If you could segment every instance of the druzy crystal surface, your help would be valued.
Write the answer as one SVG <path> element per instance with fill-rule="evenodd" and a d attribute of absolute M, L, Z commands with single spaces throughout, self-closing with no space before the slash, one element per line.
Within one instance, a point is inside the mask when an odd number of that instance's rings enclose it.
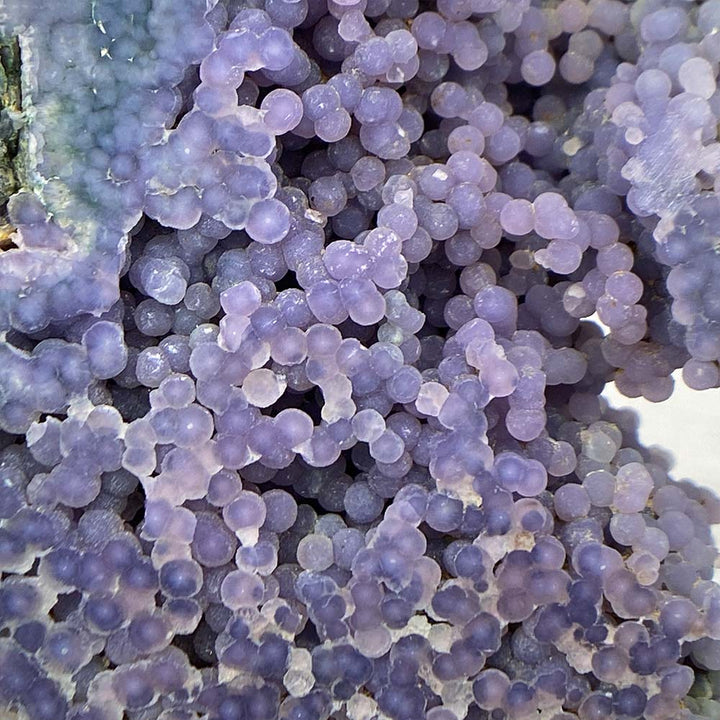
<path fill-rule="evenodd" d="M 720 500 L 692 482 L 674 477 L 668 456 L 638 443 L 636 416 L 609 408 L 600 393 L 611 381 L 626 395 L 661 402 L 672 394 L 674 370 L 696 391 L 720 387 L 720 90 L 720 0 L 421 0 L 0 0 L 0 719 L 34 720 L 717 720 L 720 716 L 720 596 L 711 526 L 720 521 Z"/>

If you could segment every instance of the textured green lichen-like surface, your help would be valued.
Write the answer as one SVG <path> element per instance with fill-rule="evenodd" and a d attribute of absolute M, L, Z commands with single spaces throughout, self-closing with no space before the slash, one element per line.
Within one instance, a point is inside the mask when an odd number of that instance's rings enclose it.
<path fill-rule="evenodd" d="M 695 681 L 685 702 L 688 709 L 700 717 L 716 720 L 720 717 L 720 672 L 716 671 L 707 671 L 705 672 L 696 672 L 696 676 Z"/>
<path fill-rule="evenodd" d="M 22 103 L 21 80 L 21 56 L 18 38 L 0 36 L 0 246 L 7 245 L 12 228 L 7 219 L 6 208 L 9 197 L 19 189 L 19 151 L 20 143 L 19 130 L 21 122 Z"/>

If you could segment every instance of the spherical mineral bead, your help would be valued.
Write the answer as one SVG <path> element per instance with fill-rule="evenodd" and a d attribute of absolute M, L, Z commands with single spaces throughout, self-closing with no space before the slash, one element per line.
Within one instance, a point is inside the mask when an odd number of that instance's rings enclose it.
<path fill-rule="evenodd" d="M 517 300 L 514 294 L 507 289 L 497 286 L 489 286 L 477 293 L 473 301 L 473 307 L 478 317 L 488 321 L 499 330 L 510 329 L 514 326 L 517 313 Z"/>
<path fill-rule="evenodd" d="M 386 308 L 384 299 L 374 283 L 370 280 L 365 278 L 354 279 L 348 278 L 338 284 L 339 295 L 352 321 L 362 326 L 370 326 L 382 321 Z M 390 285 L 396 284 L 390 281 Z M 376 283 L 378 281 L 376 272 Z"/>
<path fill-rule="evenodd" d="M 418 222 L 417 217 L 412 209 L 397 203 L 393 203 L 385 206 L 379 211 L 377 220 L 379 225 L 392 229 L 404 241 L 412 237 L 418 228 Z"/>
<path fill-rule="evenodd" d="M 291 528 L 297 518 L 298 510 L 296 500 L 287 492 L 280 489 L 273 489 L 263 494 L 263 501 L 266 507 L 266 517 L 263 525 L 263 529 L 279 534 L 285 532 Z"/>
<path fill-rule="evenodd" d="M 605 470 L 595 470 L 587 475 L 583 481 L 583 487 L 587 490 L 590 500 L 595 507 L 611 507 L 615 491 L 615 480 L 611 474 Z"/>
<path fill-rule="evenodd" d="M 324 84 L 319 84 L 308 89 L 303 93 L 302 100 L 305 114 L 307 118 L 314 122 L 321 120 L 331 112 L 340 108 L 340 98 L 336 89 L 330 85 Z"/>
<path fill-rule="evenodd" d="M 276 89 L 267 94 L 261 104 L 260 109 L 264 112 L 263 123 L 273 134 L 278 135 L 288 132 L 295 128 L 302 118 L 303 110 L 302 101 L 294 92 L 284 89 Z"/>
<path fill-rule="evenodd" d="M 697 622 L 700 616 L 696 606 L 689 600 L 682 598 L 676 598 L 666 603 L 662 608 L 660 614 L 660 624 L 667 637 L 675 638 L 679 639 L 690 633 L 693 627 Z"/>
<path fill-rule="evenodd" d="M 548 569 L 558 569 L 562 568 L 565 558 L 565 550 L 561 542 L 551 537 L 539 538 L 531 553 L 536 564 L 541 567 Z"/>
<path fill-rule="evenodd" d="M 380 437 L 385 430 L 385 421 L 382 415 L 373 409 L 360 410 L 353 418 L 352 423 L 353 432 L 359 441 L 372 442 Z"/>
<path fill-rule="evenodd" d="M 456 182 L 454 175 L 448 172 L 445 166 L 440 164 L 431 164 L 422 169 L 419 179 L 419 186 L 423 193 L 433 201 L 444 200 Z"/>
<path fill-rule="evenodd" d="M 149 347 L 141 351 L 136 359 L 135 372 L 137 378 L 139 382 L 147 387 L 158 387 L 161 383 L 171 372 L 171 367 L 162 349 L 158 347 Z"/>
<path fill-rule="evenodd" d="M 463 506 L 461 501 L 439 493 L 431 493 L 428 505 L 426 520 L 429 526 L 438 531 L 443 532 L 449 532 L 458 528 L 462 521 L 463 513 Z"/>
<path fill-rule="evenodd" d="M 373 458 L 379 462 L 386 463 L 393 463 L 400 459 L 405 449 L 404 444 L 399 436 L 391 430 L 385 430 L 379 437 L 370 443 L 370 453 Z"/>
<path fill-rule="evenodd" d="M 202 565 L 208 567 L 219 567 L 228 563 L 232 558 L 237 547 L 237 539 L 219 517 L 212 513 L 197 513 L 196 517 L 197 521 L 191 546 L 193 557 Z"/>
<path fill-rule="evenodd" d="M 483 563 L 484 558 L 481 549 L 474 545 L 465 545 L 456 553 L 452 559 L 452 568 L 454 573 L 459 577 L 469 577 L 469 578 L 482 576 L 485 570 Z"/>
<path fill-rule="evenodd" d="M 359 551 L 365 547 L 365 541 L 364 534 L 354 528 L 349 528 L 340 530 L 332 536 L 334 562 L 337 566 L 346 570 L 351 568 L 353 560 Z"/>
<path fill-rule="evenodd" d="M 119 600 L 108 594 L 96 594 L 89 598 L 83 610 L 84 616 L 94 629 L 103 633 L 109 633 L 114 631 L 120 627 L 125 619 L 125 613 Z"/>
<path fill-rule="evenodd" d="M 679 698 L 685 696 L 692 686 L 694 679 L 694 674 L 692 669 L 686 666 L 674 666 L 666 670 L 663 674 L 660 683 L 660 687 L 662 695 L 669 698 Z"/>
<path fill-rule="evenodd" d="M 41 564 L 41 570 L 46 573 L 55 581 L 65 586 L 74 586 L 79 565 L 79 556 L 76 552 L 66 549 L 58 549 L 51 552 L 42 559 Z"/>
<path fill-rule="evenodd" d="M 352 119 L 349 113 L 343 107 L 330 112 L 319 121 L 315 122 L 315 132 L 319 139 L 329 143 L 336 143 L 346 137 L 351 128 L 352 123 Z"/>
<path fill-rule="evenodd" d="M 288 408 L 278 413 L 275 420 L 275 424 L 280 442 L 289 449 L 298 447 L 312 438 L 314 427 L 312 419 L 303 411 L 292 408 Z"/>
<path fill-rule="evenodd" d="M 222 469 L 211 478 L 208 488 L 207 499 L 211 504 L 217 507 L 223 507 L 237 497 L 242 488 L 242 483 L 237 473 L 226 469 Z"/>
<path fill-rule="evenodd" d="M 668 537 L 666 533 L 658 527 L 646 527 L 643 532 L 642 536 L 637 539 L 633 543 L 634 550 L 639 551 L 648 552 L 660 560 L 662 560 L 666 558 L 670 549 Z"/>
<path fill-rule="evenodd" d="M 631 686 L 619 690 L 614 699 L 613 704 L 613 709 L 622 716 L 637 718 L 641 717 L 647 702 L 647 697 L 646 692 L 636 685 L 629 685 Z"/>
<path fill-rule="evenodd" d="M 523 78 L 529 85 L 536 86 L 541 86 L 547 84 L 553 76 L 556 68 L 555 61 L 551 54 L 544 50 L 536 50 L 523 57 L 521 65 L 521 74 Z"/>
<path fill-rule="evenodd" d="M 333 562 L 333 544 L 331 539 L 325 535 L 315 534 L 311 534 L 304 537 L 299 543 L 296 551 L 298 564 L 306 570 L 321 571 L 325 570 L 331 566 Z"/>
<path fill-rule="evenodd" d="M 598 251 L 597 264 L 598 269 L 609 277 L 612 274 L 619 271 L 629 271 L 632 267 L 634 260 L 632 252 L 627 246 L 621 243 L 613 243 L 604 246 Z"/>
<path fill-rule="evenodd" d="M 270 27 L 260 36 L 260 59 L 264 66 L 269 70 L 278 71 L 288 67 L 292 61 L 294 53 L 294 47 L 292 36 L 284 29 L 274 27 Z"/>
<path fill-rule="evenodd" d="M 593 541 L 587 541 L 579 544 L 573 552 L 572 559 L 573 568 L 582 576 L 588 578 L 606 578 L 622 567 L 622 558 L 617 551 L 609 547 L 603 546 Z"/>
<path fill-rule="evenodd" d="M 259 576 L 240 570 L 235 570 L 227 574 L 222 582 L 220 589 L 220 595 L 224 605 L 232 610 L 255 607 L 262 601 L 265 590 L 263 582 Z"/>
<path fill-rule="evenodd" d="M 385 38 L 379 37 L 373 37 L 362 43 L 356 50 L 355 55 L 358 68 L 364 73 L 371 76 L 384 75 L 390 68 L 393 61 L 391 48 Z"/>
<path fill-rule="evenodd" d="M 680 510 L 684 509 L 689 498 L 682 488 L 674 484 L 668 484 L 657 489 L 653 494 L 653 508 L 657 514 L 662 514 L 670 510 Z"/>
<path fill-rule="evenodd" d="M 590 499 L 587 492 L 583 486 L 577 484 L 569 483 L 557 489 L 554 496 L 554 506 L 557 516 L 562 520 L 568 522 L 586 516 L 590 509 L 591 505 Z"/>
<path fill-rule="evenodd" d="M 222 309 L 227 313 L 233 315 L 249 316 L 261 305 L 261 295 L 256 285 L 248 281 L 242 281 L 221 292 L 220 299 Z"/>
<path fill-rule="evenodd" d="M 448 148 L 452 154 L 448 161 L 447 166 L 457 181 L 477 184 L 485 192 L 492 189 L 497 176 L 494 170 L 487 161 L 479 157 L 483 153 L 485 145 L 485 137 L 479 129 L 469 125 L 456 128 L 451 132 L 447 142 Z"/>
<path fill-rule="evenodd" d="M 620 513 L 613 515 L 610 524 L 610 532 L 614 540 L 622 545 L 633 545 L 642 537 L 645 530 L 645 523 L 641 515 L 637 513 L 625 514 Z"/>
<path fill-rule="evenodd" d="M 39 720 L 48 720 L 55 717 L 67 717 L 68 705 L 57 683 L 45 677 L 39 677 L 20 694 L 28 717 L 35 718 Z M 17 666 L 13 668 L 14 672 L 11 676 L 15 685 L 24 682 L 27 676 L 23 672 L 19 679 L 17 675 L 25 669 L 18 658 Z"/>
<path fill-rule="evenodd" d="M 381 160 L 372 156 L 364 156 L 358 160 L 353 166 L 350 172 L 351 177 L 356 188 L 361 191 L 366 191 L 371 190 L 381 184 L 385 178 L 385 167 Z"/>
<path fill-rule="evenodd" d="M 415 20 L 412 26 L 412 32 L 420 48 L 431 50 L 435 50 L 444 38 L 447 26 L 447 22 L 443 16 L 434 12 L 424 12 L 416 16 Z"/>
<path fill-rule="evenodd" d="M 609 276 L 605 285 L 605 292 L 620 302 L 627 305 L 631 305 L 639 301 L 643 292 L 643 288 L 642 281 L 635 274 L 625 271 L 617 271 Z"/>
<path fill-rule="evenodd" d="M 415 368 L 411 366 L 403 366 L 388 379 L 386 383 L 386 389 L 390 398 L 395 402 L 404 404 L 413 402 L 417 399 L 422 383 L 422 377 L 419 371 Z"/>
<path fill-rule="evenodd" d="M 629 463 L 619 469 L 616 478 L 616 484 L 613 499 L 613 504 L 620 512 L 627 513 L 641 512 L 645 507 L 654 485 L 652 477 L 646 468 L 641 463 Z"/>
<path fill-rule="evenodd" d="M 697 390 L 703 390 L 716 387 L 720 384 L 720 373 L 716 364 L 711 362 L 703 362 L 692 358 L 687 361 L 683 367 L 682 373 L 684 382 L 692 389 Z"/>
<path fill-rule="evenodd" d="M 260 528 L 266 519 L 266 507 L 261 496 L 251 492 L 246 491 L 242 491 L 239 496 L 223 509 L 223 518 L 227 526 L 234 531 L 241 530 L 247 528 Z"/>
<path fill-rule="evenodd" d="M 505 695 L 510 685 L 510 681 L 506 674 L 500 670 L 494 669 L 489 669 L 481 672 L 475 680 L 473 684 L 473 695 L 479 707 L 485 710 L 491 710 L 503 707 Z"/>
<path fill-rule="evenodd" d="M 172 631 L 167 620 L 158 615 L 143 614 L 134 618 L 131 622 L 128 628 L 128 637 L 132 645 L 140 652 L 144 654 L 156 651 L 167 645 L 172 636 Z"/>
<path fill-rule="evenodd" d="M 589 9 L 584 3 L 579 0 L 563 0 L 557 8 L 559 19 L 562 24 L 563 31 L 567 33 L 573 33 L 578 32 L 584 28 L 588 21 L 590 13 Z"/>
<path fill-rule="evenodd" d="M 350 172 L 352 168 L 358 160 L 362 158 L 364 154 L 362 147 L 357 138 L 350 137 L 334 144 L 328 148 L 327 157 L 333 166 L 344 173 Z M 349 180 L 347 176 L 343 176 L 345 182 L 349 184 Z"/>
<path fill-rule="evenodd" d="M 281 202 L 275 199 L 267 199 L 254 203 L 250 210 L 245 230 L 253 240 L 263 244 L 274 244 L 280 242 L 287 234 L 290 227 L 290 214 L 288 208 Z"/>
<path fill-rule="evenodd" d="M 311 184 L 308 191 L 308 195 L 312 208 L 320 212 L 327 217 L 335 216 L 345 208 L 347 201 L 347 194 L 340 175 L 320 177 Z"/>
<path fill-rule="evenodd" d="M 307 357 L 307 345 L 305 334 L 301 329 L 294 327 L 288 327 L 271 339 L 271 357 L 277 362 L 283 365 L 294 365 L 302 362 Z"/>
<path fill-rule="evenodd" d="M 716 89 L 716 84 L 715 73 L 711 64 L 704 58 L 696 57 L 686 60 L 680 67 L 678 73 L 678 78 L 681 85 L 685 91 L 706 99 L 711 98 Z"/>
<path fill-rule="evenodd" d="M 151 681 L 146 672 L 142 672 L 139 668 L 130 666 L 124 668 L 113 676 L 111 686 L 115 696 L 126 707 L 143 708 L 151 704 L 155 696 Z"/>
<path fill-rule="evenodd" d="M 500 213 L 500 222 L 504 230 L 509 233 L 515 235 L 524 235 L 532 231 L 534 226 L 534 216 L 533 205 L 528 200 L 522 199 L 514 199 L 505 204 Z"/>
<path fill-rule="evenodd" d="M 597 693 L 592 693 L 583 699 L 577 711 L 577 717 L 583 720 L 599 720 L 612 714 L 612 698 L 608 695 Z"/>
<path fill-rule="evenodd" d="M 662 514 L 658 520 L 658 528 L 666 534 L 669 544 L 671 550 L 677 550 L 682 548 L 690 542 L 695 534 L 694 524 L 685 513 L 675 510 L 671 510 Z"/>
<path fill-rule="evenodd" d="M 124 335 L 122 325 L 106 321 L 95 322 L 83 335 L 82 342 L 87 351 L 89 368 L 93 375 L 99 379 L 109 379 L 120 373 L 124 369 L 128 359 L 127 349 L 124 342 Z"/>
<path fill-rule="evenodd" d="M 348 313 L 344 305 L 337 283 L 330 281 L 322 281 L 312 285 L 307 293 L 307 302 L 310 309 L 317 319 L 324 323 L 339 323 L 347 319 Z"/>
<path fill-rule="evenodd" d="M 354 522 L 363 523 L 371 522 L 379 516 L 382 511 L 384 505 L 383 501 L 370 487 L 368 483 L 360 481 L 352 484 L 347 490 L 344 497 L 344 505 L 346 513 Z"/>
<path fill-rule="evenodd" d="M 622 649 L 615 647 L 607 647 L 601 649 L 593 655 L 592 662 L 593 671 L 596 677 L 605 682 L 616 682 L 624 675 L 627 670 L 628 664 L 628 658 L 626 654 Z"/>
<path fill-rule="evenodd" d="M 445 401 L 449 394 L 448 390 L 442 385 L 436 382 L 427 382 L 420 387 L 417 398 L 415 401 L 415 406 L 418 411 L 426 415 L 436 417 L 438 416 Z"/>
<path fill-rule="evenodd" d="M 204 407 L 194 404 L 178 410 L 175 425 L 174 442 L 180 447 L 190 448 L 199 446 L 211 439 L 213 432 L 213 420 L 211 415 Z"/>
<path fill-rule="evenodd" d="M 98 555 L 94 553 L 86 553 L 82 559 L 78 571 L 78 580 L 77 585 L 84 590 L 92 592 L 101 592 L 107 589 L 108 585 L 113 582 L 114 574 L 105 561 Z"/>
<path fill-rule="evenodd" d="M 370 365 L 375 373 L 382 379 L 387 379 L 393 376 L 403 365 L 403 360 L 402 353 L 398 347 L 390 343 L 386 343 L 378 342 L 371 346 L 370 351 Z"/>
<path fill-rule="evenodd" d="M 249 404 L 256 407 L 265 408 L 270 406 L 276 402 L 282 395 L 285 390 L 287 383 L 284 377 L 275 373 L 271 370 L 265 368 L 261 368 L 256 370 L 252 370 L 245 378 L 242 385 L 243 392 Z"/>
<path fill-rule="evenodd" d="M 138 331 L 147 336 L 158 337 L 166 335 L 171 330 L 173 323 L 173 314 L 171 309 L 153 299 L 147 299 L 139 303 L 133 312 L 134 321 Z"/>
<path fill-rule="evenodd" d="M 161 591 L 167 596 L 177 598 L 191 597 L 199 592 L 203 579 L 201 567 L 193 560 L 173 560 L 165 564 L 160 568 L 159 577 Z"/>
<path fill-rule="evenodd" d="M 180 260 L 176 258 L 150 258 L 142 267 L 140 274 L 140 281 L 145 292 L 159 302 L 165 305 L 174 305 L 182 301 L 187 288 L 187 280 L 189 273 L 187 266 Z"/>
<path fill-rule="evenodd" d="M 174 374 L 165 378 L 159 386 L 159 390 L 165 403 L 172 408 L 179 408 L 186 407 L 195 400 L 195 387 L 192 379 L 185 375 Z"/>
<path fill-rule="evenodd" d="M 173 372 L 180 373 L 185 373 L 189 372 L 189 362 L 191 351 L 188 338 L 178 335 L 170 335 L 162 340 L 159 344 L 166 356 Z"/>
<path fill-rule="evenodd" d="M 195 283 L 189 286 L 183 300 L 185 306 L 203 320 L 209 320 L 219 313 L 220 305 L 217 295 L 209 285 L 205 283 Z"/>

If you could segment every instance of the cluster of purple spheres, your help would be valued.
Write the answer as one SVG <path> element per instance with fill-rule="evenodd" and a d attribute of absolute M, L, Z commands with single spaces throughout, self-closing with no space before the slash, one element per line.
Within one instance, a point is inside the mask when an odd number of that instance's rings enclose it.
<path fill-rule="evenodd" d="M 0 717 L 4 720 L 714 720 L 720 717 L 720 596 L 711 526 L 720 521 L 720 501 L 707 490 L 671 478 L 668 457 L 638 444 L 635 415 L 608 408 L 600 393 L 613 380 L 623 394 L 659 402 L 671 396 L 675 370 L 693 390 L 720 388 L 720 89 L 720 0 L 234 0 L 6 0 L 0 3 L 0 35 L 19 37 L 22 61 L 19 174 L 23 188 L 7 203 L 14 247 L 0 252 Z"/>

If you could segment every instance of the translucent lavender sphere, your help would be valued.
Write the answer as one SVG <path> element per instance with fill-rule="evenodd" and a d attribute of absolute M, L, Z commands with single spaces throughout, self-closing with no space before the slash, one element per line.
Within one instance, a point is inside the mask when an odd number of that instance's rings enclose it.
<path fill-rule="evenodd" d="M 213 1 L 5 0 L 0 16 L 0 718 L 23 720 L 699 720 L 720 719 L 720 596 L 713 528 L 720 520 L 720 500 L 710 491 L 674 474 L 668 454 L 640 443 L 635 415 L 609 407 L 602 394 L 610 382 L 625 396 L 663 403 L 679 383 L 711 395 L 720 387 L 720 287 L 719 0 L 679 2 L 444 0 Z"/>

